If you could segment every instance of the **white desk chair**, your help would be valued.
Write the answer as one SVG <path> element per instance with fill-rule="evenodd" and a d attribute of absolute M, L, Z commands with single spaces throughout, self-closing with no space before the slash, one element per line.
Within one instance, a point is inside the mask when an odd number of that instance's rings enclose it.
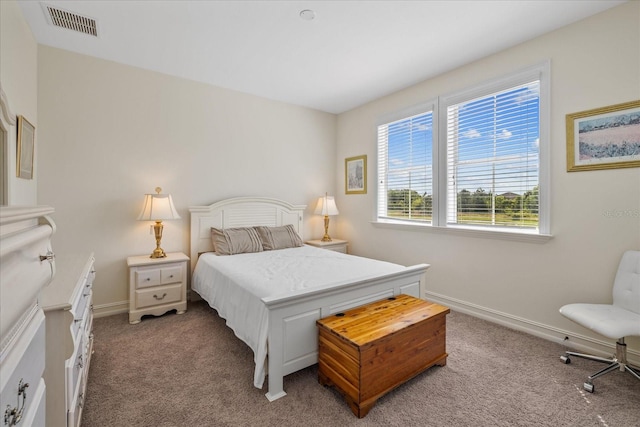
<path fill-rule="evenodd" d="M 617 369 L 628 372 L 640 380 L 640 369 L 631 367 L 627 363 L 627 353 L 624 338 L 630 336 L 640 336 L 640 251 L 627 251 L 623 255 L 618 268 L 613 287 L 613 304 L 594 304 L 578 303 L 566 305 L 560 308 L 560 313 L 571 320 L 604 336 L 611 339 L 617 339 L 616 354 L 611 359 L 568 351 L 561 358 L 566 364 L 570 363 L 570 356 L 574 356 L 606 363 L 608 366 L 589 376 L 584 384 L 584 389 L 589 392 L 594 393 L 593 379 Z"/>

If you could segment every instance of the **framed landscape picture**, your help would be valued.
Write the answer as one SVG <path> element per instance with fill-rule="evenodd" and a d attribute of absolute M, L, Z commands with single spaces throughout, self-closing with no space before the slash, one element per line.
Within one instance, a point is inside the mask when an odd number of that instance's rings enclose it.
<path fill-rule="evenodd" d="M 640 100 L 566 115 L 567 149 L 567 172 L 577 171 L 635 167 L 640 167 Z"/>
<path fill-rule="evenodd" d="M 353 157 L 345 159 L 345 194 L 366 194 L 367 190 L 367 158 L 366 154 L 361 156 Z"/>
<path fill-rule="evenodd" d="M 35 127 L 21 115 L 18 118 L 17 152 L 17 162 L 16 175 L 21 178 L 28 179 L 33 179 L 33 173 L 34 150 L 35 134 Z"/>

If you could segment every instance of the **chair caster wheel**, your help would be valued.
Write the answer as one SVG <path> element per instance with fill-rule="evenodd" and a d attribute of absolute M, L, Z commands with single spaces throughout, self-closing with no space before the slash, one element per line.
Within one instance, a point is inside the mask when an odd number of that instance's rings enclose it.
<path fill-rule="evenodd" d="M 585 390 L 590 393 L 594 393 L 595 388 L 593 384 L 591 383 L 585 382 L 583 385 L 584 390 Z"/>
<path fill-rule="evenodd" d="M 569 357 L 565 355 L 566 356 L 560 356 L 560 358 L 564 364 L 570 364 L 571 362 L 570 358 Z"/>

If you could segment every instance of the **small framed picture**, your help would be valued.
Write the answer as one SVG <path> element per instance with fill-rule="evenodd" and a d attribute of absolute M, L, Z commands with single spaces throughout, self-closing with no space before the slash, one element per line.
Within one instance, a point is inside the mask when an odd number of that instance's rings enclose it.
<path fill-rule="evenodd" d="M 567 172 L 632 167 L 640 167 L 640 100 L 566 115 L 567 149 Z"/>
<path fill-rule="evenodd" d="M 345 159 L 345 194 L 367 194 L 367 155 L 362 155 Z"/>
<path fill-rule="evenodd" d="M 35 134 L 35 127 L 26 119 L 22 116 L 18 116 L 17 154 L 17 161 L 16 176 L 25 179 L 33 179 L 34 154 Z"/>

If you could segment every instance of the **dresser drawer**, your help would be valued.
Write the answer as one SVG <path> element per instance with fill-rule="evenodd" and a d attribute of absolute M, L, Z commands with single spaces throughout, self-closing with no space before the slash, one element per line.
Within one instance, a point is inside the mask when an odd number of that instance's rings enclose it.
<path fill-rule="evenodd" d="M 78 427 L 80 423 L 85 394 L 84 391 L 84 383 L 85 379 L 81 376 L 77 380 L 77 382 L 74 387 L 79 392 L 73 396 L 73 400 L 69 402 L 68 408 L 69 408 L 67 415 L 67 427 Z"/>
<path fill-rule="evenodd" d="M 26 324 L 21 334 L 7 353 L 2 353 L 3 359 L 0 368 L 0 407 L 3 413 L 7 409 L 19 409 L 24 403 L 23 417 L 34 419 L 40 403 L 36 398 L 41 398 L 44 390 L 44 382 L 42 378 L 45 367 L 45 346 L 46 342 L 45 317 L 41 310 L 38 310 Z M 19 393 L 20 389 L 24 390 L 25 398 Z M 42 390 L 38 389 L 42 386 Z"/>
<path fill-rule="evenodd" d="M 174 285 L 168 285 L 155 287 L 151 289 L 136 290 L 136 307 L 139 308 L 176 302 L 181 300 L 182 284 L 176 284 Z"/>
<path fill-rule="evenodd" d="M 78 335 L 78 331 L 86 326 L 87 317 L 91 313 L 92 299 L 92 293 L 90 290 L 88 293 L 83 295 L 81 299 L 78 301 L 78 305 L 73 307 L 70 311 L 73 316 L 73 319 L 71 327 L 71 334 L 74 339 Z"/>
<path fill-rule="evenodd" d="M 68 359 L 65 364 L 66 376 L 66 389 L 67 397 L 66 395 L 67 408 L 70 408 L 70 404 L 76 397 L 79 391 L 78 387 L 79 381 L 83 376 L 85 361 L 85 338 L 83 334 L 81 334 L 73 353 L 72 357 Z"/>
<path fill-rule="evenodd" d="M 93 324 L 93 306 L 91 303 L 86 309 L 85 315 L 82 317 L 86 320 L 84 320 L 84 332 L 85 336 L 88 336 L 92 334 Z"/>

